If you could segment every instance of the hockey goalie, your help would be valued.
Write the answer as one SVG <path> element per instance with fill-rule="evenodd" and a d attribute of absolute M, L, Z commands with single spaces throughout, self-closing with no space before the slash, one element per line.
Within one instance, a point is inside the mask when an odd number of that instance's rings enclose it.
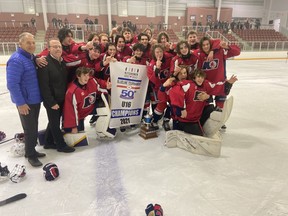
<path fill-rule="evenodd" d="M 193 135 L 179 130 L 173 130 L 166 132 L 166 146 L 170 148 L 178 147 L 193 153 L 198 154 L 216 157 L 219 157 L 221 154 L 221 146 L 222 140 L 221 136 L 219 132 L 220 128 L 225 124 L 229 117 L 231 113 L 233 104 L 233 95 L 227 100 L 225 101 L 224 106 L 222 112 L 217 111 L 213 111 L 208 119 L 205 123 L 203 127 L 204 132 L 204 136 Z"/>
<path fill-rule="evenodd" d="M 223 82 L 211 83 L 205 80 L 205 73 L 200 70 L 195 70 L 193 74 L 193 80 L 186 80 L 188 68 L 182 65 L 179 70 L 177 76 L 172 77 L 167 80 L 160 89 L 158 94 L 160 99 L 166 98 L 172 107 L 173 131 L 166 132 L 166 143 L 167 147 L 178 147 L 194 153 L 212 156 L 220 156 L 221 146 L 221 139 L 218 131 L 225 123 L 229 117 L 232 109 L 233 101 L 233 96 L 226 100 L 222 109 L 215 109 L 213 105 L 207 102 L 211 95 L 228 95 L 233 84 L 238 80 L 236 76 L 231 76 L 231 78 Z"/>

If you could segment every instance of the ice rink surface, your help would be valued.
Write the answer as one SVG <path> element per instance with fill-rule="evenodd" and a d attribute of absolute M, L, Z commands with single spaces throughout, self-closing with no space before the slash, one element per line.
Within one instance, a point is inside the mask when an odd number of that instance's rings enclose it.
<path fill-rule="evenodd" d="M 221 157 L 215 158 L 193 154 L 177 148 L 168 148 L 164 147 L 165 133 L 161 128 L 156 139 L 144 140 L 138 135 L 139 129 L 123 133 L 119 131 L 116 138 L 111 141 L 102 141 L 96 139 L 94 131 L 88 124 L 90 117 L 86 119 L 86 130 L 89 135 L 90 146 L 78 147 L 75 152 L 70 154 L 60 153 L 53 150 L 44 150 L 40 145 L 36 149 L 47 154 L 44 159 L 40 159 L 43 163 L 54 162 L 59 166 L 60 176 L 57 180 L 49 182 L 44 179 L 42 168 L 32 168 L 25 157 L 12 157 L 9 151 L 14 141 L 0 145 L 0 162 L 8 165 L 9 169 L 13 168 L 16 163 L 26 166 L 27 175 L 21 182 L 15 183 L 8 181 L 0 182 L 0 201 L 18 193 L 27 193 L 27 197 L 23 200 L 0 207 L 0 216 L 136 216 L 145 216 L 144 208 L 150 203 L 157 203 L 162 206 L 165 216 L 281 216 L 288 215 L 288 141 L 287 137 L 288 105 L 287 95 L 288 89 L 288 63 L 283 60 L 256 60 L 252 61 L 228 60 L 227 65 L 227 71 L 228 77 L 233 74 L 237 75 L 239 80 L 233 87 L 230 94 L 234 96 L 234 105 L 231 116 L 227 123 L 227 131 L 222 133 L 223 139 Z M 8 139 L 13 137 L 15 133 L 22 132 L 20 121 L 15 107 L 10 101 L 10 96 L 7 92 L 5 67 L 1 66 L 0 71 L 0 130 L 5 132 Z M 42 106 L 39 122 L 39 129 L 45 129 L 47 122 L 45 110 Z"/>

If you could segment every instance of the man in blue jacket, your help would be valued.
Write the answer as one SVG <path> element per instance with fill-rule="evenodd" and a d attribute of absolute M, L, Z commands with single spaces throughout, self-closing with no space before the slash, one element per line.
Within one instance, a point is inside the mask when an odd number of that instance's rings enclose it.
<path fill-rule="evenodd" d="M 30 164 L 35 167 L 43 165 L 37 158 L 47 156 L 43 153 L 38 152 L 34 149 L 37 143 L 38 127 L 38 120 L 40 109 L 40 105 L 42 100 L 39 87 L 37 78 L 37 74 L 35 62 L 35 57 L 33 54 L 35 51 L 35 43 L 34 36 L 27 32 L 25 32 L 19 35 L 19 47 L 15 53 L 13 53 L 8 61 L 6 70 L 7 74 L 7 87 L 10 92 L 12 102 L 16 104 L 24 132 L 25 144 L 25 157 L 27 157 Z"/>

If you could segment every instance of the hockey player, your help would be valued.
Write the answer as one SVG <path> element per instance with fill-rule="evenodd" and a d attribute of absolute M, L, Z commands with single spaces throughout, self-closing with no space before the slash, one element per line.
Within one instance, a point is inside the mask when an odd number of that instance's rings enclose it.
<path fill-rule="evenodd" d="M 122 36 L 117 35 L 115 38 L 116 49 L 116 53 L 115 58 L 119 61 L 123 61 L 124 57 L 129 56 L 133 55 L 132 54 L 132 50 L 129 46 L 125 44 L 125 38 Z"/>
<path fill-rule="evenodd" d="M 138 36 L 138 39 L 139 43 L 143 44 L 144 46 L 143 57 L 145 57 L 149 63 L 152 58 L 151 52 L 152 46 L 149 41 L 150 41 L 150 37 L 149 35 L 144 33 L 140 33 Z"/>
<path fill-rule="evenodd" d="M 177 55 L 172 59 L 170 68 L 170 72 L 176 74 L 180 71 L 180 69 L 179 65 L 185 65 L 189 67 L 188 74 L 188 75 L 192 76 L 193 72 L 196 67 L 197 62 L 198 58 L 195 54 L 190 52 L 189 45 L 187 41 L 181 41 L 177 43 L 176 48 Z"/>
<path fill-rule="evenodd" d="M 159 44 L 158 44 L 153 47 L 152 54 L 152 59 L 150 63 L 147 67 L 147 74 L 150 81 L 149 85 L 150 89 L 149 94 L 150 92 L 150 99 L 152 104 L 153 116 L 153 123 L 156 128 L 157 124 L 160 119 L 161 118 L 166 107 L 166 102 L 164 102 L 158 103 L 157 94 L 160 87 L 170 76 L 170 66 L 173 56 L 171 53 L 165 52 L 163 46 Z M 164 116 L 164 118 L 163 125 L 165 130 L 170 130 L 169 122 L 170 118 L 170 110 L 166 109 Z"/>
<path fill-rule="evenodd" d="M 66 93 L 64 107 L 64 128 L 66 132 L 76 133 L 84 130 L 84 118 L 90 114 L 94 113 L 95 115 L 97 108 L 97 95 L 106 94 L 108 93 L 106 89 L 111 89 L 111 84 L 108 79 L 108 82 L 98 79 L 92 78 L 90 75 L 90 68 L 80 67 L 76 70 L 76 78 L 69 86 Z M 98 123 L 102 129 L 101 131 L 97 131 L 97 124 L 96 127 L 96 131 L 110 137 L 115 137 L 116 129 L 109 129 L 108 127 L 110 116 L 106 116 Z M 108 109 L 110 107 L 105 107 Z M 110 113 L 110 109 L 108 112 Z"/>
<path fill-rule="evenodd" d="M 116 52 L 116 47 L 114 43 L 109 42 L 109 43 L 106 44 L 106 53 L 102 53 L 101 56 L 102 61 L 96 64 L 95 68 L 97 72 L 97 74 L 95 74 L 95 76 L 101 79 L 108 80 L 106 79 L 110 78 L 110 66 L 109 68 L 110 62 L 115 62 L 118 60 L 115 58 Z"/>
<path fill-rule="evenodd" d="M 203 37 L 200 41 L 200 49 L 198 53 L 198 68 L 202 70 L 206 73 L 206 78 L 208 81 L 213 83 L 222 82 L 226 80 L 226 60 L 231 57 L 236 56 L 240 54 L 240 48 L 236 45 L 229 45 L 225 42 L 222 41 L 219 48 L 213 50 L 214 52 L 213 60 L 207 61 L 207 58 L 209 54 L 212 49 L 212 43 L 209 38 L 205 37 Z M 219 97 L 215 97 L 215 102 L 217 107 L 222 108 L 226 97 L 224 96 L 217 96 Z"/>
<path fill-rule="evenodd" d="M 205 73 L 200 70 L 196 70 L 193 75 L 193 81 L 189 80 L 182 80 L 176 83 L 176 85 L 170 89 L 169 94 L 169 98 L 172 108 L 175 120 L 178 121 L 177 128 L 187 133 L 203 136 L 203 132 L 202 127 L 206 120 L 209 118 L 210 114 L 213 110 L 208 104 L 208 107 L 206 101 L 211 95 L 228 95 L 232 86 L 232 84 L 238 80 L 236 76 L 233 75 L 229 80 L 222 82 L 218 82 L 217 84 L 213 84 L 205 80 Z M 165 83 L 163 86 L 165 87 Z"/>

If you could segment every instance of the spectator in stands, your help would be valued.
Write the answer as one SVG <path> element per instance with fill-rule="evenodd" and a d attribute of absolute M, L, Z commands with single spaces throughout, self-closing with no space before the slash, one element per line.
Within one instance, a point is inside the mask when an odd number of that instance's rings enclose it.
<path fill-rule="evenodd" d="M 53 27 L 57 28 L 57 18 L 53 17 L 52 20 Z"/>
<path fill-rule="evenodd" d="M 125 20 L 124 20 L 122 24 L 124 28 L 127 27 L 127 24 Z"/>
<path fill-rule="evenodd" d="M 117 25 L 117 22 L 115 20 L 112 20 L 111 24 L 112 22 L 112 26 L 114 29 Z"/>
<path fill-rule="evenodd" d="M 96 17 L 94 20 L 94 24 L 97 25 L 98 23 L 98 19 Z"/>
<path fill-rule="evenodd" d="M 58 27 L 61 28 L 63 27 L 63 23 L 61 18 L 58 18 L 57 23 L 58 21 Z"/>
<path fill-rule="evenodd" d="M 90 30 L 91 32 L 93 30 L 93 26 L 94 24 L 92 20 L 89 20 L 89 24 Z"/>
<path fill-rule="evenodd" d="M 19 115 L 24 132 L 25 148 L 25 156 L 28 157 L 28 162 L 33 166 L 42 166 L 42 164 L 37 157 L 43 157 L 46 155 L 44 153 L 40 153 L 35 150 L 35 146 L 37 145 L 38 129 L 38 119 L 40 110 L 40 106 L 42 99 L 38 83 L 36 67 L 34 62 L 35 58 L 33 54 L 36 48 L 35 43 L 34 37 L 31 33 L 25 32 L 19 35 L 19 47 L 16 52 L 12 54 L 7 63 L 7 87 L 10 93 L 12 101 L 16 105 Z"/>
<path fill-rule="evenodd" d="M 88 30 L 89 24 L 89 20 L 87 16 L 84 20 L 84 22 L 86 25 L 86 30 Z"/>
<path fill-rule="evenodd" d="M 35 28 L 36 21 L 34 17 L 32 17 L 30 21 L 33 28 L 34 26 Z"/>
<path fill-rule="evenodd" d="M 259 19 L 256 19 L 255 24 L 256 29 L 260 29 L 261 24 Z"/>
<path fill-rule="evenodd" d="M 69 23 L 67 17 L 65 17 L 64 22 L 64 27 L 68 28 Z"/>

